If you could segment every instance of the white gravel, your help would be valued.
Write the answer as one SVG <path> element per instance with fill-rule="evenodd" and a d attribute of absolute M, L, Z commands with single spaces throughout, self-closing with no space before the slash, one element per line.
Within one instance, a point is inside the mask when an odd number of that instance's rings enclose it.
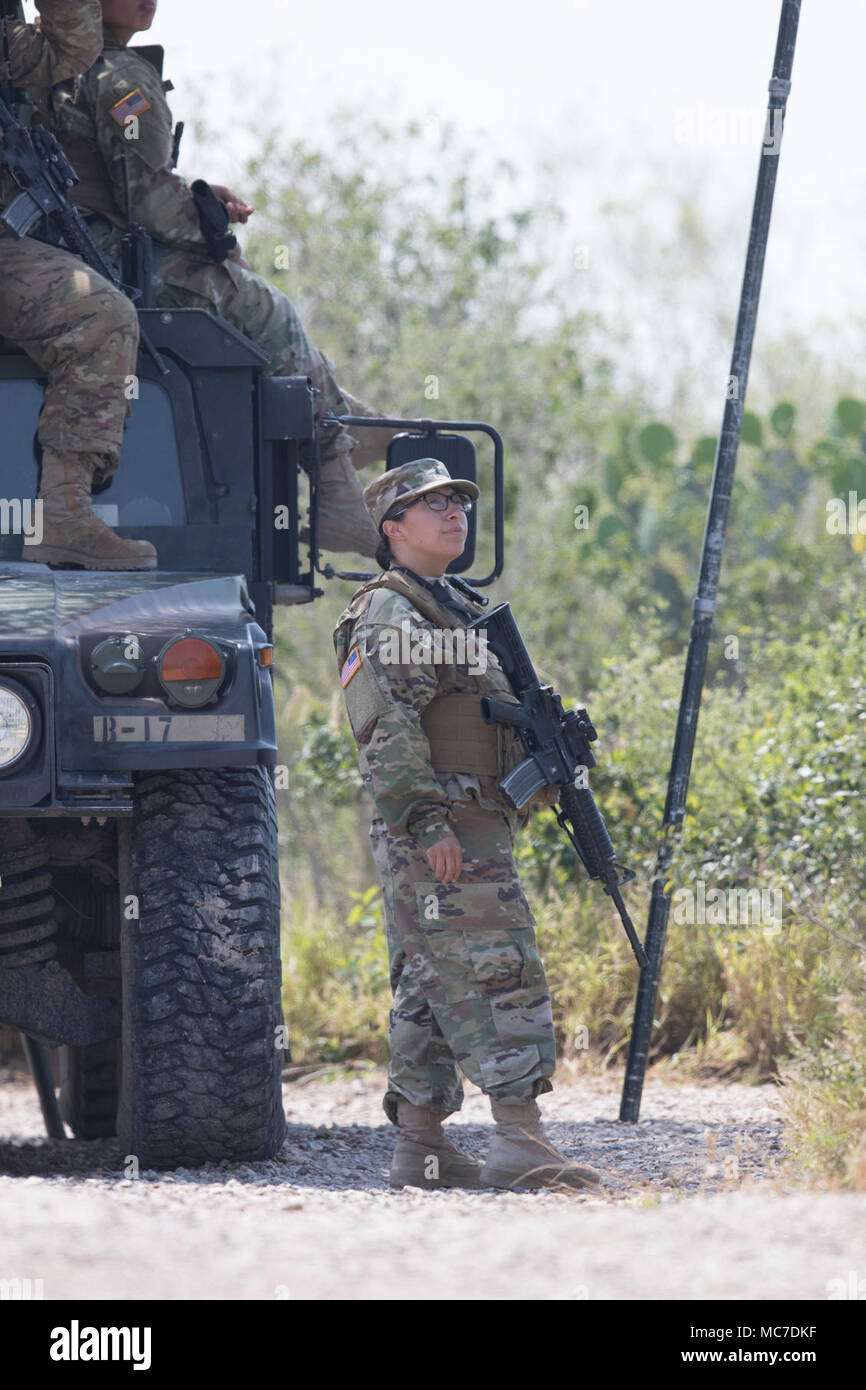
<path fill-rule="evenodd" d="M 866 1278 L 866 1193 L 803 1192 L 781 1177 L 780 1096 L 776 1088 L 647 1081 L 639 1126 L 618 1124 L 619 1079 L 603 1075 L 555 1080 L 556 1091 L 540 1099 L 548 1135 L 561 1150 L 605 1173 L 604 1193 L 390 1192 L 386 1183 L 395 1133 L 381 1109 L 385 1073 L 373 1068 L 350 1080 L 304 1079 L 283 1088 L 290 1135 L 278 1160 L 124 1177 L 122 1155 L 113 1141 L 48 1141 L 30 1081 L 17 1078 L 0 1083 L 0 1278 L 41 1279 L 44 1298 L 255 1299 L 827 1299 L 828 1281 Z M 447 1123 L 458 1144 L 484 1157 L 492 1130 L 485 1097 L 467 1082 L 464 1110 Z"/>

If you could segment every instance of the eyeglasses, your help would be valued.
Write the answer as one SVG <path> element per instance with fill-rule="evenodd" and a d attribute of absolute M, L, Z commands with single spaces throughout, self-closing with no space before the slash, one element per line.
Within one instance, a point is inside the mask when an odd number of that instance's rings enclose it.
<path fill-rule="evenodd" d="M 396 519 L 412 506 L 419 502 L 423 501 L 429 509 L 435 512 L 444 512 L 453 504 L 457 505 L 464 513 L 468 513 L 474 505 L 474 499 L 463 493 L 452 492 L 446 495 L 439 493 L 426 493 L 414 499 L 398 510 L 390 512 L 385 519 Z"/>

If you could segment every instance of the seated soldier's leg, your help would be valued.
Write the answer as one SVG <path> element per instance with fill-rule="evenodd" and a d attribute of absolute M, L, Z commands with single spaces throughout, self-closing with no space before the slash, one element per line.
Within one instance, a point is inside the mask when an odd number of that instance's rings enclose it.
<path fill-rule="evenodd" d="M 201 307 L 219 313 L 268 354 L 270 370 L 279 375 L 309 375 L 317 391 L 316 414 L 352 414 L 361 403 L 347 397 L 335 379 L 331 364 L 311 342 L 290 299 L 261 277 L 229 261 L 218 264 L 163 247 L 154 246 L 154 264 L 161 284 L 156 299 L 161 307 Z M 340 426 L 320 431 L 322 469 L 320 483 L 319 542 L 323 548 L 374 557 L 380 539 L 363 504 L 363 486 L 355 473 L 354 451 L 361 447 L 361 465 L 385 454 L 370 451 L 369 441 L 360 443 Z M 382 431 L 361 429 L 358 435 L 382 435 Z M 309 527 L 301 528 L 301 540 L 309 540 Z M 368 407 L 361 407 L 356 413 L 371 413 Z"/>
<path fill-rule="evenodd" d="M 378 427 L 352 426 L 357 442 L 352 452 L 351 461 L 354 468 L 361 469 L 371 464 L 378 464 L 381 469 L 386 459 L 389 444 L 396 431 L 386 427 Z M 343 394 L 348 406 L 348 412 L 352 415 L 373 418 L 384 418 L 382 414 L 350 394 L 344 390 Z"/>
<path fill-rule="evenodd" d="M 322 393 L 321 410 L 337 414 L 350 413 L 346 399 L 332 374 L 327 370 L 324 358 L 312 344 L 290 299 L 266 280 L 229 260 L 218 264 L 187 252 L 175 250 L 155 243 L 153 249 L 154 268 L 159 278 L 158 302 L 161 307 L 204 307 L 218 313 L 253 340 L 268 357 L 270 372 L 287 375 L 298 374 L 310 375 Z"/>
<path fill-rule="evenodd" d="M 43 453 L 41 488 L 42 543 L 23 547 L 23 559 L 47 563 L 75 563 L 91 568 L 139 569 L 156 567 L 156 552 L 149 542 L 122 540 L 93 513 L 88 502 L 93 476 L 108 477 L 117 466 L 127 403 L 125 391 L 136 368 L 139 323 L 132 303 L 72 254 L 29 238 L 1 237 L 0 242 L 0 332 L 25 351 L 49 377 L 38 431 Z"/>
<path fill-rule="evenodd" d="M 374 559 L 381 540 L 363 502 L 363 487 L 351 462 L 352 440 L 342 432 L 331 443 L 331 456 L 326 460 L 324 446 L 322 452 L 322 465 L 319 478 L 318 541 L 320 548 L 337 552 L 351 552 Z M 306 522 L 300 527 L 299 538 L 305 545 L 310 542 L 309 509 Z"/>

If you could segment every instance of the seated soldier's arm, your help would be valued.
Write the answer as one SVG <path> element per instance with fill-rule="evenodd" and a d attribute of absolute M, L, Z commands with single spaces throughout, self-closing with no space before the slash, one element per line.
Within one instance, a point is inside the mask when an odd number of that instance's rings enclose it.
<path fill-rule="evenodd" d="M 95 82 L 87 82 L 89 98 L 98 146 L 111 180 L 113 195 L 120 209 L 125 207 L 122 163 L 117 157 L 119 148 L 126 149 L 132 216 L 157 242 L 209 256 L 193 196 L 185 180 L 172 170 L 172 118 L 157 71 L 144 59 L 126 51 L 119 66 L 111 61 L 98 69 Z"/>
<path fill-rule="evenodd" d="M 210 184 L 211 190 L 220 200 L 226 204 L 230 222 L 246 223 L 250 215 L 255 211 L 254 207 L 245 203 L 240 197 L 224 186 Z"/>
<path fill-rule="evenodd" d="M 42 19 L 35 24 L 13 23 L 9 25 L 9 60 L 12 81 L 43 86 L 51 85 L 86 71 L 99 55 L 102 47 L 102 21 L 100 0 L 35 0 Z"/>

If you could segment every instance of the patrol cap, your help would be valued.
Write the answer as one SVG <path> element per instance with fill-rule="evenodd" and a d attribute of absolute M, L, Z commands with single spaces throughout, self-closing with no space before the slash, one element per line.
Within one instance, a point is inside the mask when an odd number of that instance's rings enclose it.
<path fill-rule="evenodd" d="M 381 533 L 381 525 L 388 511 L 398 502 L 407 502 L 449 483 L 454 491 L 464 493 L 474 500 L 480 496 L 478 486 L 470 480 L 452 478 L 444 463 L 431 457 L 410 461 L 376 478 L 364 489 L 363 500 L 373 523 Z"/>

